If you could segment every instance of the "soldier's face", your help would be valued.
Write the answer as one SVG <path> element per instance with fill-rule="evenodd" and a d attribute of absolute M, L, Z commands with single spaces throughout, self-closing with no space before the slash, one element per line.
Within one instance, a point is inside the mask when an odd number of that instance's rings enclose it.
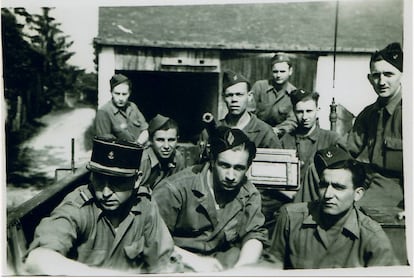
<path fill-rule="evenodd" d="M 154 151 L 159 158 L 164 159 L 170 159 L 173 154 L 175 151 L 177 144 L 178 140 L 177 131 L 176 129 L 169 129 L 167 130 L 157 130 L 154 134 L 151 140 L 151 145 Z"/>
<path fill-rule="evenodd" d="M 389 98 L 393 96 L 397 93 L 400 86 L 402 74 L 399 70 L 389 63 L 383 60 L 382 60 L 371 63 L 370 67 L 371 73 L 367 76 L 370 82 L 378 96 L 382 98 Z"/>
<path fill-rule="evenodd" d="M 337 215 L 347 211 L 353 206 L 354 202 L 359 200 L 362 196 L 364 191 L 362 187 L 358 187 L 355 189 L 353 184 L 352 177 L 352 173 L 347 169 L 325 169 L 322 174 L 321 180 L 319 185 L 319 189 L 321 201 L 321 207 L 324 213 L 331 215 Z"/>
<path fill-rule="evenodd" d="M 231 149 L 218 154 L 218 156 L 216 160 L 212 162 L 213 182 L 214 180 L 215 185 L 222 189 L 222 190 L 231 191 L 235 190 L 239 188 L 244 178 L 249 166 L 248 161 L 249 154 L 247 150 L 241 148 L 239 149 Z"/>
<path fill-rule="evenodd" d="M 272 74 L 273 78 L 276 83 L 277 84 L 282 85 L 286 83 L 289 79 L 292 73 L 292 68 L 290 67 L 289 66 L 287 62 L 281 62 L 279 63 L 275 63 L 272 67 Z"/>
<path fill-rule="evenodd" d="M 249 98 L 251 98 L 251 94 L 248 90 L 248 86 L 246 82 L 241 82 L 233 85 L 227 88 L 223 94 L 223 95 L 225 102 L 230 114 L 235 115 L 239 115 L 243 114 L 246 110 L 249 102 Z"/>
<path fill-rule="evenodd" d="M 114 87 L 111 93 L 112 95 L 112 100 L 115 106 L 119 108 L 120 108 L 124 107 L 127 103 L 128 99 L 130 95 L 130 91 L 129 86 L 127 83 L 122 83 Z"/>
<path fill-rule="evenodd" d="M 135 186 L 136 177 L 119 177 L 104 175 L 96 172 L 92 172 L 90 179 L 92 185 L 95 191 L 95 195 L 98 203 L 104 210 L 112 211 L 116 210 L 131 197 Z"/>
<path fill-rule="evenodd" d="M 302 127 L 306 129 L 310 129 L 316 125 L 317 115 L 317 106 L 315 101 L 311 99 L 307 99 L 309 100 L 300 101 L 296 104 L 294 108 L 294 112 L 298 121 L 298 124 Z"/>

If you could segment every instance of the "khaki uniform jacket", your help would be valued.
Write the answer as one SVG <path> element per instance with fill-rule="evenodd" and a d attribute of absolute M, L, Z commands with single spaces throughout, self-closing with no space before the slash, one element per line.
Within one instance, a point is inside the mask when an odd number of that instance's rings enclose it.
<path fill-rule="evenodd" d="M 132 208 L 129 214 L 118 227 L 116 232 L 101 210 L 96 204 L 93 195 L 86 184 L 69 193 L 58 207 L 54 209 L 50 216 L 43 219 L 35 230 L 34 239 L 30 246 L 29 251 L 38 247 L 42 247 L 54 250 L 65 256 L 90 266 L 110 268 L 137 273 L 157 273 L 167 271 L 176 271 L 175 267 L 170 265 L 170 260 L 174 247 L 173 241 L 160 215 L 155 202 L 150 200 L 150 196 L 146 193 L 138 193 L 137 203 Z"/>
<path fill-rule="evenodd" d="M 308 269 L 383 266 L 397 265 L 398 263 L 389 240 L 379 224 L 354 207 L 345 220 L 343 226 L 339 227 L 338 236 L 334 241 L 329 242 L 328 237 L 325 230 L 320 227 L 318 223 L 321 216 L 318 202 L 312 202 L 308 203 L 297 203 L 285 205 L 281 210 L 272 239 L 271 247 L 266 255 L 270 261 L 278 261 L 283 263 L 285 269 Z"/>
<path fill-rule="evenodd" d="M 162 216 L 170 231 L 176 245 L 191 252 L 203 255 L 215 256 L 216 254 L 236 248 L 240 250 L 244 243 L 250 239 L 256 239 L 263 242 L 267 241 L 267 231 L 262 226 L 264 222 L 264 217 L 261 211 L 261 204 L 260 195 L 256 188 L 246 179 L 235 199 L 228 203 L 222 208 L 216 210 L 214 201 L 206 180 L 209 167 L 209 163 L 188 168 L 162 181 L 154 190 L 152 196 L 157 202 Z M 237 256 L 232 253 L 230 257 L 217 258 L 226 266 L 231 267 L 237 260 Z"/>

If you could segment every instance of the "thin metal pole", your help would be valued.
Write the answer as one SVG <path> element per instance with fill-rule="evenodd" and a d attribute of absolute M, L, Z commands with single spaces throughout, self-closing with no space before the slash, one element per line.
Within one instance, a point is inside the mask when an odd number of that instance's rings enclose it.
<path fill-rule="evenodd" d="M 337 45 L 338 27 L 338 23 L 339 5 L 339 0 L 337 0 L 336 2 L 336 6 L 335 23 L 334 41 L 333 58 L 333 88 L 335 88 L 335 84 L 336 68 L 336 57 Z"/>
<path fill-rule="evenodd" d="M 74 152 L 74 143 L 75 139 L 73 138 L 71 138 L 71 167 L 73 174 L 75 171 L 75 167 Z"/>

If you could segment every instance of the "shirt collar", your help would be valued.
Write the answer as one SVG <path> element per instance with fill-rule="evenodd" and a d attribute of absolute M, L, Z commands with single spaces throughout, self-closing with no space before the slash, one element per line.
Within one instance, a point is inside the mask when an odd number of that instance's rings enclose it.
<path fill-rule="evenodd" d="M 115 105 L 111 99 L 111 107 L 113 114 L 117 114 L 118 112 L 124 114 L 126 114 L 130 106 L 130 102 L 129 101 L 127 102 L 125 107 L 127 108 L 124 110 L 122 110 L 115 106 Z"/>
<path fill-rule="evenodd" d="M 161 167 L 160 162 L 152 147 L 149 147 L 147 150 L 149 158 L 151 164 L 151 168 L 153 168 L 158 165 L 160 167 Z M 172 155 L 173 157 L 172 162 L 171 160 L 168 164 L 168 168 L 171 169 L 176 168 L 177 162 L 177 160 L 174 152 Z"/>
<path fill-rule="evenodd" d="M 318 126 L 315 126 L 315 127 L 310 134 L 303 136 L 297 135 L 298 138 L 306 138 L 310 140 L 314 143 L 317 141 L 319 136 L 320 130 Z"/>
<path fill-rule="evenodd" d="M 277 91 L 276 90 L 272 84 L 272 79 L 269 79 L 266 91 L 267 92 L 273 91 L 273 90 L 278 93 L 285 92 L 286 95 L 290 95 L 291 91 L 292 91 L 297 88 L 294 86 L 289 82 L 286 83 L 286 84 L 281 90 Z"/>
<path fill-rule="evenodd" d="M 358 222 L 358 218 L 356 208 L 353 206 L 351 213 L 348 216 L 343 226 L 342 233 L 346 230 L 347 231 L 353 234 L 356 238 L 360 238 L 360 231 Z M 319 221 L 320 212 L 319 211 L 319 203 L 314 203 L 314 205 L 311 204 L 309 210 L 309 215 L 303 220 L 302 224 L 304 225 L 317 226 Z"/>

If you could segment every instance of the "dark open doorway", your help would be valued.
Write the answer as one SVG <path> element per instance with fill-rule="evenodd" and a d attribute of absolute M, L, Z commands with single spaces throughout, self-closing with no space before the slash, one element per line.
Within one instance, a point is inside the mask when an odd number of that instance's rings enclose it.
<path fill-rule="evenodd" d="M 133 88 L 130 100 L 137 104 L 137 105 L 146 118 L 148 122 L 158 113 L 172 118 L 176 120 L 180 129 L 180 142 L 195 142 L 196 138 L 203 127 L 201 120 L 203 113 L 208 112 L 212 112 L 216 115 L 217 110 L 218 82 L 219 73 L 179 72 L 127 71 L 120 72 L 131 78 Z"/>

